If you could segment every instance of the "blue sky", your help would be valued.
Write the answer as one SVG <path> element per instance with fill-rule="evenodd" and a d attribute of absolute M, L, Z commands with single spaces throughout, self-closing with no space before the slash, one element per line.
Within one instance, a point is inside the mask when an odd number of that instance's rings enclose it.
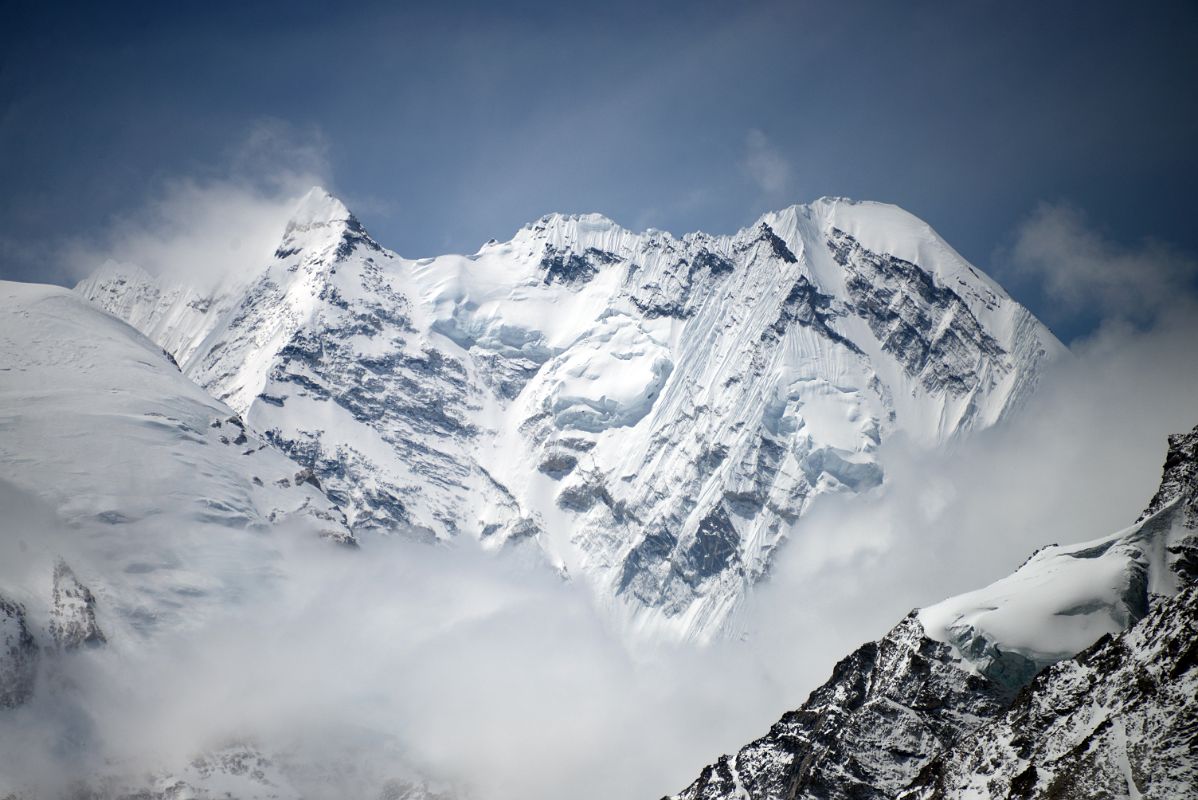
<path fill-rule="evenodd" d="M 1117 309 L 1121 283 L 1109 285 L 1102 305 L 1083 297 L 1061 304 L 1043 248 L 1013 265 L 1028 220 L 1071 220 L 1109 256 L 1108 273 L 1166 254 L 1172 285 L 1193 289 L 1194 217 L 1198 8 L 1194 3 L 1111 4 L 746 2 L 355 4 L 331 3 L 7 3 L 0 56 L 0 278 L 69 282 L 74 275 L 60 254 L 65 243 L 101 239 L 117 220 L 144 215 L 171 181 L 244 181 L 269 194 L 283 175 L 315 175 L 350 205 L 380 242 L 408 257 L 468 251 L 549 211 L 600 211 L 628 227 L 731 232 L 767 210 L 829 194 L 895 202 L 927 220 L 961 252 L 994 275 L 1068 341 L 1113 312 L 1142 317 L 1137 308 Z M 1074 240 L 1061 239 L 1046 251 L 1076 253 Z M 1069 266 L 1084 281 L 1085 264 Z"/>

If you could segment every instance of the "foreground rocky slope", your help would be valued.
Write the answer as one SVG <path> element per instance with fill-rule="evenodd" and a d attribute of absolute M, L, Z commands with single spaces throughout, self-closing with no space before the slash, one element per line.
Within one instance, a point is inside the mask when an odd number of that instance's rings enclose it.
<path fill-rule="evenodd" d="M 909 616 L 878 642 L 866 644 L 836 666 L 832 678 L 760 739 L 704 769 L 699 778 L 676 797 L 682 800 L 729 798 L 946 798 L 1013 797 L 1062 798 L 1119 797 L 1185 798 L 1198 796 L 1195 768 L 1198 763 L 1198 581 L 1198 430 L 1171 438 L 1160 489 L 1135 527 L 1083 545 L 1043 548 L 1009 578 Z"/>
<path fill-rule="evenodd" d="M 1198 796 L 1198 586 L 1192 585 L 1176 596 L 1160 601 L 1147 616 L 1125 634 L 1116 637 L 1106 636 L 1075 658 L 1063 661 L 1038 676 L 1000 718 L 959 740 L 925 766 L 903 798 L 1011 797 L 1074 800 L 1102 797 L 1177 799 Z"/>
<path fill-rule="evenodd" d="M 161 282 L 135 269 L 109 265 L 76 288 L 90 300 L 133 324 L 172 353 L 186 373 L 316 476 L 356 529 L 410 527 L 431 538 L 466 533 L 494 546 L 534 540 L 561 571 L 587 577 L 601 602 L 632 618 L 635 627 L 681 637 L 709 638 L 767 566 L 774 550 L 820 493 L 869 491 L 884 478 L 874 456 L 882 441 L 898 432 L 929 445 L 993 423 L 1021 403 L 1062 345 L 1022 307 L 952 250 L 926 224 L 892 206 L 829 199 L 767 215 L 734 236 L 635 234 L 598 215 L 548 216 L 472 255 L 408 261 L 378 245 L 342 203 L 315 189 L 302 203 L 259 273 L 224 277 L 213 284 Z"/>

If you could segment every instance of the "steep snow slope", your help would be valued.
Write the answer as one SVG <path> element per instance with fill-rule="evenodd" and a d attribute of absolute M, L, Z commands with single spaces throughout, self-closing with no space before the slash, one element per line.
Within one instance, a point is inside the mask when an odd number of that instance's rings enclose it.
<path fill-rule="evenodd" d="M 680 800 L 823 798 L 1141 797 L 1198 798 L 1193 778 L 1198 748 L 1194 625 L 1198 554 L 1198 480 L 1198 428 L 1189 434 L 1171 437 L 1161 488 L 1138 524 L 1120 533 L 1081 545 L 1044 547 L 1008 578 L 908 616 L 879 642 L 864 645 L 837 665 L 831 678 L 797 710 L 784 715 L 765 736 L 704 769 L 696 781 L 676 797 Z"/>
<path fill-rule="evenodd" d="M 247 431 L 236 414 L 179 373 L 170 356 L 127 325 L 96 309 L 71 292 L 55 287 L 0 282 L 0 483 L 8 502 L 17 504 L 20 491 L 41 499 L 58 518 L 50 530 L 11 530 L 0 576 L 0 592 L 27 608 L 29 627 L 42 642 L 66 647 L 141 639 L 159 629 L 196 623 L 210 606 L 229 602 L 227 587 L 251 584 L 270 570 L 272 546 L 265 532 L 282 523 L 288 535 L 323 535 L 346 543 L 353 541 L 342 514 L 295 464 Z"/>
<path fill-rule="evenodd" d="M 1125 531 L 1095 541 L 1065 547 L 1051 546 L 1038 551 L 1015 573 L 983 589 L 955 597 L 921 611 L 918 617 L 928 637 L 952 644 L 984 673 L 1022 684 L 1046 666 L 1074 655 L 1102 636 L 1120 632 L 1145 615 L 1153 598 L 1173 596 L 1178 590 L 1181 579 L 1175 567 L 1184 542 L 1193 538 L 1192 530 L 1176 522 L 1172 504 Z"/>
<path fill-rule="evenodd" d="M 249 424 L 314 472 L 357 527 L 415 526 L 438 538 L 464 532 L 496 545 L 534 539 L 562 571 L 587 577 L 598 596 L 641 628 L 684 637 L 710 637 L 766 567 L 774 551 L 820 493 L 868 491 L 884 479 L 874 454 L 883 440 L 899 432 L 927 446 L 993 423 L 1021 403 L 1061 346 L 1041 324 L 914 217 L 889 205 L 828 199 L 770 214 L 734 236 L 629 232 L 600 215 L 548 216 L 471 255 L 407 261 L 377 245 L 342 203 L 315 189 L 300 204 L 272 260 L 256 275 L 233 276 L 213 292 L 157 284 L 150 276 L 109 265 L 76 288 L 86 297 L 136 325 L 175 355 L 186 374 L 243 415 Z"/>

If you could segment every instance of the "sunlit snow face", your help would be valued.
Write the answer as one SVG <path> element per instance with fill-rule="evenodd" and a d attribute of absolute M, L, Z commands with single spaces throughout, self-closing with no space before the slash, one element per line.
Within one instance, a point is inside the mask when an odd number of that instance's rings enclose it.
<path fill-rule="evenodd" d="M 549 362 L 537 380 L 537 391 L 545 397 L 541 402 L 553 416 L 557 428 L 597 432 L 610 428 L 634 425 L 649 412 L 669 376 L 673 366 L 668 349 L 652 337 L 636 320 L 624 315 L 615 314 L 603 320 L 562 356 Z"/>

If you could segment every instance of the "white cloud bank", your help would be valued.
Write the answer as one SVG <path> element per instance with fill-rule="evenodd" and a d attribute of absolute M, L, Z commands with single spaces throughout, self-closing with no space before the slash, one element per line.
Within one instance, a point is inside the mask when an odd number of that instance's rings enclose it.
<path fill-rule="evenodd" d="M 315 771 L 291 778 L 310 797 L 376 796 L 382 781 L 413 768 L 472 797 L 496 800 L 651 798 L 682 787 L 712 758 L 753 738 L 827 676 L 833 663 L 861 642 L 881 634 L 912 608 L 998 579 L 1043 543 L 1085 540 L 1121 528 L 1145 505 L 1159 474 L 1165 435 L 1198 422 L 1197 317 L 1178 311 L 1149 332 L 1107 331 L 1077 349 L 1078 357 L 1051 379 L 1024 415 L 937 458 L 893 444 L 883 455 L 891 482 L 886 493 L 872 500 L 825 503 L 803 520 L 772 574 L 737 621 L 748 635 L 708 647 L 631 651 L 591 605 L 585 592 L 517 559 L 495 558 L 464 542 L 451 550 L 373 538 L 356 554 L 318 544 L 284 547 L 276 585 L 248 588 L 224 618 L 136 649 L 88 653 L 66 666 L 71 692 L 59 693 L 0 724 L 0 774 L 18 775 L 41 763 L 40 781 L 126 765 L 186 764 L 195 753 L 230 740 L 258 741 Z"/>

